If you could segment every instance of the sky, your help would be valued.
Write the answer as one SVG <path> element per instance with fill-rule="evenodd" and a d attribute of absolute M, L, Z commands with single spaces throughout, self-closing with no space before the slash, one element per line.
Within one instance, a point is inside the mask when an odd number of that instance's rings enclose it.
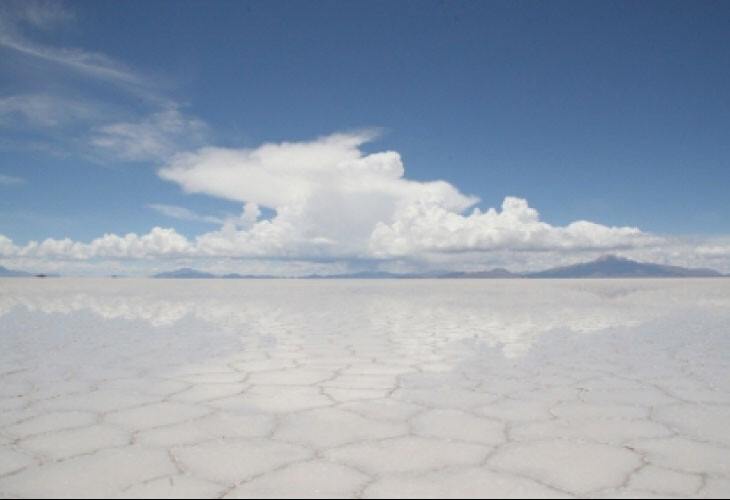
<path fill-rule="evenodd" d="M 727 2 L 426 2 L 182 2 L 40 2 L 0 2 L 0 266 L 81 276 L 143 275 L 184 266 L 218 272 L 288 275 L 376 270 L 400 272 L 505 268 L 520 271 L 584 261 L 609 253 L 652 262 L 730 270 L 730 7 Z"/>

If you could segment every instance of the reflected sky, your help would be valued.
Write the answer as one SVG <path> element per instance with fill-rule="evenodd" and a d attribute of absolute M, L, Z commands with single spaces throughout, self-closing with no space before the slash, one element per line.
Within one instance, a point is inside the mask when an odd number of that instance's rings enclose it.
<path fill-rule="evenodd" d="M 51 280 L 0 280 L 0 493 L 25 498 L 93 493 L 99 497 L 128 496 L 126 487 L 156 478 L 185 490 L 182 496 L 219 496 L 250 479 L 251 471 L 237 469 L 252 456 L 256 466 L 272 456 L 285 457 L 257 471 L 275 475 L 284 463 L 324 462 L 341 468 L 328 476 L 342 478 L 342 467 L 370 470 L 372 485 L 398 477 L 411 485 L 428 484 L 439 471 L 466 471 L 477 465 L 500 483 L 517 475 L 583 498 L 613 484 L 626 497 L 638 497 L 628 477 L 640 477 L 637 464 L 665 468 L 670 480 L 681 472 L 700 483 L 727 477 L 727 457 L 730 410 L 730 280 L 614 280 L 546 281 L 516 280 L 261 281 Z M 192 478 L 205 479 L 213 490 L 205 495 L 186 490 Z M 454 483 L 483 492 L 483 482 L 467 477 Z M 98 476 L 87 471 L 103 469 L 103 483 L 89 484 Z M 649 487 L 661 487 L 667 480 L 656 475 Z M 136 467 L 140 459 L 154 454 L 145 467 Z M 355 488 L 337 497 L 358 496 Z M 107 485 L 115 471 L 124 476 Z M 524 471 L 525 463 L 545 466 Z M 575 486 L 576 477 L 591 484 Z M 672 495 L 687 496 L 680 487 Z"/>
<path fill-rule="evenodd" d="M 0 290 L 0 329 L 6 341 L 27 328 L 39 336 L 62 338 L 83 324 L 87 329 L 73 334 L 95 344 L 105 335 L 115 335 L 118 341 L 130 341 L 140 334 L 148 340 L 198 333 L 204 343 L 226 342 L 275 344 L 294 336 L 308 346 L 334 338 L 358 344 L 380 344 L 396 350 L 416 349 L 420 342 L 434 347 L 471 339 L 498 349 L 507 357 L 522 356 L 530 350 L 546 332 L 563 331 L 585 334 L 619 328 L 636 328 L 653 321 L 687 315 L 704 318 L 730 315 L 730 280 L 644 280 L 504 281 L 498 280 L 314 281 L 280 280 L 219 281 L 77 280 L 3 280 Z"/>

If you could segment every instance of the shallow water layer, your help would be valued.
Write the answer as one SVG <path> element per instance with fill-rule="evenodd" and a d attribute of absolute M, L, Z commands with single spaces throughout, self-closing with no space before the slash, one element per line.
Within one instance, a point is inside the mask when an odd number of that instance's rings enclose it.
<path fill-rule="evenodd" d="M 380 281 L 214 280 L 54 280 L 0 279 L 0 497 L 437 497 L 727 497 L 730 493 L 730 280 L 398 280 Z"/>

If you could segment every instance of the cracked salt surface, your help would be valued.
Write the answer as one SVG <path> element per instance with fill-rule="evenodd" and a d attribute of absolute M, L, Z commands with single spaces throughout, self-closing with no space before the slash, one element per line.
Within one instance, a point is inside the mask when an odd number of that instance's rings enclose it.
<path fill-rule="evenodd" d="M 501 280 L 295 281 L 31 280 L 2 279 L 0 291 L 0 498 L 61 497 L 198 497 L 217 498 L 301 497 L 316 498 L 438 497 L 722 498 L 730 495 L 730 280 L 601 280 L 561 281 Z"/>

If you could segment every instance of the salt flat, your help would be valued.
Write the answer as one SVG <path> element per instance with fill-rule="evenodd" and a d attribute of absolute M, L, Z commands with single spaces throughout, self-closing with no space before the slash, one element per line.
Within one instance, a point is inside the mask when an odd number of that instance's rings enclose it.
<path fill-rule="evenodd" d="M 255 280 L 54 280 L 2 279 L 0 287 L 0 497 L 282 497 L 727 497 L 730 493 L 730 280 L 438 280 L 342 281 Z"/>

